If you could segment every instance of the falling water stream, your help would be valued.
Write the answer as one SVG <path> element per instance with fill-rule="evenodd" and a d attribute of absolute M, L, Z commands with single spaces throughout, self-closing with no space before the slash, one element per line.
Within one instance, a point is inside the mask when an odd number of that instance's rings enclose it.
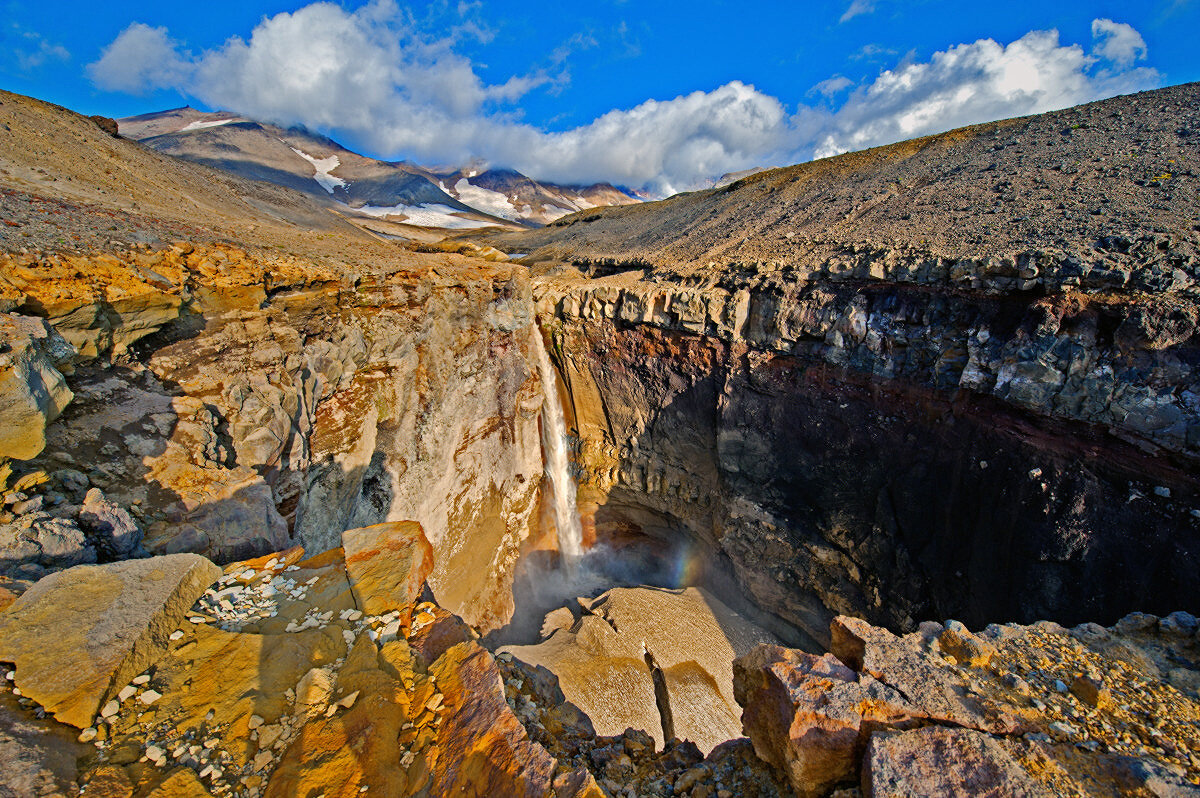
<path fill-rule="evenodd" d="M 544 398 L 542 433 L 545 472 L 553 487 L 555 517 L 558 547 L 565 566 L 571 568 L 583 554 L 581 522 L 576 504 L 576 487 L 571 475 L 566 425 L 557 387 L 556 374 L 544 345 L 540 331 L 535 325 L 533 332 L 533 347 L 537 356 Z"/>

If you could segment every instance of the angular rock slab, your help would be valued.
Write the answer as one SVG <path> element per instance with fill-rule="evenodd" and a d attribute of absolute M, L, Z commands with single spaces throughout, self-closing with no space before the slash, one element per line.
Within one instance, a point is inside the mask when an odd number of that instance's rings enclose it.
<path fill-rule="evenodd" d="M 877 732 L 870 739 L 863 767 L 863 794 L 869 798 L 898 798 L 912 796 L 931 798 L 949 798 L 966 795 L 990 798 L 1048 798 L 1049 793 L 1036 784 L 995 739 L 978 731 L 938 726 L 931 726 L 904 732 Z"/>
<path fill-rule="evenodd" d="M 465 642 L 450 648 L 429 669 L 444 697 L 447 710 L 439 732 L 438 745 L 440 753 L 432 767 L 431 795 L 524 796 L 532 798 L 551 794 L 556 762 L 542 746 L 530 739 L 525 729 L 506 701 L 501 674 L 491 654 L 474 642 Z"/>
<path fill-rule="evenodd" d="M 433 550 L 420 524 L 412 521 L 384 523 L 343 532 L 342 537 L 347 572 L 355 598 L 360 609 L 371 615 L 378 615 L 410 605 L 417 600 L 426 579 L 433 570 L 434 563 Z"/>
<path fill-rule="evenodd" d="M 830 654 L 818 656 L 773 645 L 762 645 L 734 662 L 734 688 L 737 701 L 743 706 L 742 727 L 760 758 L 783 770 L 797 795 L 805 798 L 826 795 L 833 786 L 854 778 L 862 750 L 872 729 L 913 726 L 916 710 L 897 692 L 869 676 L 860 677 Z"/>
<path fill-rule="evenodd" d="M 885 629 L 875 627 L 861 619 L 838 615 L 831 623 L 831 653 L 849 667 L 875 678 L 903 694 L 922 716 L 933 721 L 1002 734 L 1014 733 L 1020 727 L 1015 717 L 982 704 L 974 698 L 966 695 L 930 657 L 928 653 L 920 650 L 909 639 L 898 637 Z"/>
<path fill-rule="evenodd" d="M 86 565 L 55 573 L 39 581 L 0 616 L 0 661 L 15 663 L 17 687 L 62 722 L 81 728 L 91 725 L 103 701 L 114 688 L 123 686 L 157 659 L 167 648 L 168 638 L 206 588 L 221 576 L 221 569 L 200 555 L 179 554 L 96 566 Z"/>

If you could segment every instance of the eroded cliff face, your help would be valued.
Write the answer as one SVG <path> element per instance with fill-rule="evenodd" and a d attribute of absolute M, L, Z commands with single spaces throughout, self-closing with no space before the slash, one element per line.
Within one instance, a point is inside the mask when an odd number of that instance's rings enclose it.
<path fill-rule="evenodd" d="M 312 553 L 338 547 L 343 530 L 390 520 L 419 520 L 434 546 L 436 565 L 429 582 L 440 602 L 483 630 L 504 624 L 512 613 L 511 578 L 520 546 L 535 521 L 542 470 L 538 422 L 543 397 L 529 348 L 535 329 L 529 279 L 523 268 L 446 255 L 366 273 L 339 272 L 231 248 L 179 246 L 115 256 L 10 259 L 5 272 L 22 278 L 23 294 L 9 300 L 13 324 L 56 336 L 58 361 L 76 395 L 63 410 L 66 386 L 25 399 L 31 421 L 23 439 L 45 444 L 7 453 L 23 457 L 20 473 L 44 472 L 58 492 L 38 510 L 73 524 L 71 492 L 95 488 L 134 513 L 149 553 L 198 552 L 226 561 L 300 544 Z M 50 355 L 37 354 L 38 373 L 59 374 Z M 36 555 L 30 573 L 57 563 Z M 29 557 L 13 549 L 7 566 Z"/>
<path fill-rule="evenodd" d="M 1194 342 L 1196 311 L 1185 281 L 1155 290 L 1079 289 L 1078 275 L 1047 262 L 1036 285 L 1017 285 L 1020 276 L 989 273 L 989 260 L 911 270 L 896 252 L 873 261 L 865 252 L 850 265 L 797 276 L 762 266 L 732 267 L 707 278 L 663 271 L 615 273 L 601 279 L 543 278 L 536 287 L 540 312 L 554 319 L 554 352 L 565 373 L 576 421 L 582 504 L 598 535 L 631 532 L 695 541 L 709 562 L 726 562 L 755 603 L 824 643 L 832 614 L 854 614 L 904 631 L 928 617 L 956 617 L 978 625 L 1000 619 L 1110 622 L 1136 607 L 1162 613 L 1195 601 L 1194 575 L 1200 556 L 1196 514 L 1200 423 Z"/>

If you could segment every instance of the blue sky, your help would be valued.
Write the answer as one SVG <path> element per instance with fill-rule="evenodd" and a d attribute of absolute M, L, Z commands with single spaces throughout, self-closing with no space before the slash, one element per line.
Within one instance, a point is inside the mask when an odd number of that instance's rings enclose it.
<path fill-rule="evenodd" d="M 318 4 L 211 0 L 206 4 L 0 0 L 0 85 L 87 113 L 121 116 L 182 105 L 228 109 L 257 118 L 318 129 L 372 155 L 446 163 L 478 157 L 547 179 L 576 182 L 606 179 L 667 194 L 735 169 L 792 162 L 981 121 L 1060 107 L 1117 93 L 1200 79 L 1192 32 L 1200 27 L 1200 0 L 968 4 L 917 0 L 843 0 L 814 3 L 771 3 L 695 0 L 687 4 L 644 1 L 400 3 L 388 0 Z"/>

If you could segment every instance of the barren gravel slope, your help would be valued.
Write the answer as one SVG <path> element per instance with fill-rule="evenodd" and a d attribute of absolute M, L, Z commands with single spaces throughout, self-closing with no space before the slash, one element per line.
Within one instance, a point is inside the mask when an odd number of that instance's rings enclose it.
<path fill-rule="evenodd" d="M 175 240 L 236 242 L 243 247 L 260 247 L 344 263 L 369 262 L 406 253 L 396 245 L 361 230 L 299 192 L 233 176 L 221 171 L 162 155 L 136 142 L 110 136 L 89 119 L 55 105 L 0 90 L 0 219 L 0 252 L 41 251 L 88 252 L 110 250 L 116 245 L 135 243 L 164 244 Z"/>

